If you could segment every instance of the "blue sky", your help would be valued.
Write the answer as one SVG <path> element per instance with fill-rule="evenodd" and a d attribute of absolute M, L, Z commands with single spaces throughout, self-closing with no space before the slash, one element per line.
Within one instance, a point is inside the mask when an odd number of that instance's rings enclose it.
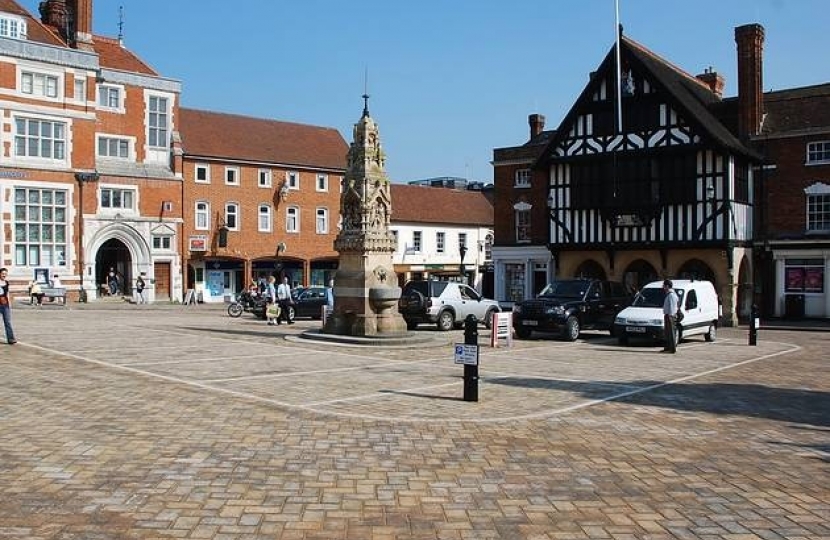
<path fill-rule="evenodd" d="M 183 82 L 183 106 L 334 127 L 351 143 L 352 126 L 360 118 L 366 71 L 372 116 L 378 121 L 387 155 L 387 172 L 395 182 L 445 175 L 492 182 L 492 148 L 522 144 L 528 137 L 527 115 L 536 112 L 546 115 L 548 128 L 556 128 L 614 41 L 614 0 L 421 0 L 414 2 L 391 0 L 296 0 L 94 0 L 94 33 L 117 36 L 119 5 L 124 7 L 124 43 L 161 74 Z M 725 96 L 736 95 L 734 26 L 756 22 L 766 27 L 764 88 L 770 90 L 830 82 L 830 11 L 826 0 L 619 0 L 624 33 L 694 75 L 711 66 L 726 77 Z M 36 13 L 38 0 L 24 0 L 23 5 Z"/>

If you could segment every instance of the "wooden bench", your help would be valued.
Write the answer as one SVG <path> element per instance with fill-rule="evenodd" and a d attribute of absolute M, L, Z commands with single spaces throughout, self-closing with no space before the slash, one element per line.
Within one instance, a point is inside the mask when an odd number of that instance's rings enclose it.
<path fill-rule="evenodd" d="M 56 299 L 60 299 L 62 304 L 66 304 L 66 287 L 60 287 L 58 288 L 41 286 L 41 291 L 45 299 L 49 299 L 50 302 Z"/>

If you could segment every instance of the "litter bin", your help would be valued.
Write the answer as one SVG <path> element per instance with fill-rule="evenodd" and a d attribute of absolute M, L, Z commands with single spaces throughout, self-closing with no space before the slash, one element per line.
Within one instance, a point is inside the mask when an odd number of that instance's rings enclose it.
<path fill-rule="evenodd" d="M 788 294 L 785 298 L 785 318 L 790 319 L 800 319 L 804 318 L 805 312 L 805 298 L 803 294 Z"/>

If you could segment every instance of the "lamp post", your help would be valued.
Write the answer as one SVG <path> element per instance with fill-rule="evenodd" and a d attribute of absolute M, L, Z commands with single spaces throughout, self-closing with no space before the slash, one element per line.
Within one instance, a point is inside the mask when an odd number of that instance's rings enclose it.
<path fill-rule="evenodd" d="M 85 266 L 83 240 L 84 236 L 83 229 L 84 222 L 83 217 L 83 200 L 84 202 L 83 188 L 84 184 L 97 182 L 100 177 L 96 170 L 93 172 L 79 172 L 75 174 L 75 178 L 79 185 L 78 204 L 78 247 L 78 251 L 79 297 L 79 302 L 84 303 L 88 301 L 87 293 L 84 287 L 84 274 Z"/>
<path fill-rule="evenodd" d="M 465 272 L 464 259 L 466 254 L 468 250 L 464 244 L 459 247 L 460 257 L 460 273 L 463 279 L 465 284 L 467 283 L 467 278 Z"/>

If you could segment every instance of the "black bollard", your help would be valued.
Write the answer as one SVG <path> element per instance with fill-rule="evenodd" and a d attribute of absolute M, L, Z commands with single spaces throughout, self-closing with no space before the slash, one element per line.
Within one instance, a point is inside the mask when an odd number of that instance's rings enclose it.
<path fill-rule="evenodd" d="M 751 308 L 749 326 L 748 345 L 753 346 L 757 346 L 758 317 L 758 310 L 757 306 L 753 304 Z"/>
<path fill-rule="evenodd" d="M 464 381 L 463 400 L 478 402 L 478 365 L 470 365 L 464 364 Z M 465 345 L 478 345 L 477 318 L 471 314 L 464 319 L 464 341 Z"/>

